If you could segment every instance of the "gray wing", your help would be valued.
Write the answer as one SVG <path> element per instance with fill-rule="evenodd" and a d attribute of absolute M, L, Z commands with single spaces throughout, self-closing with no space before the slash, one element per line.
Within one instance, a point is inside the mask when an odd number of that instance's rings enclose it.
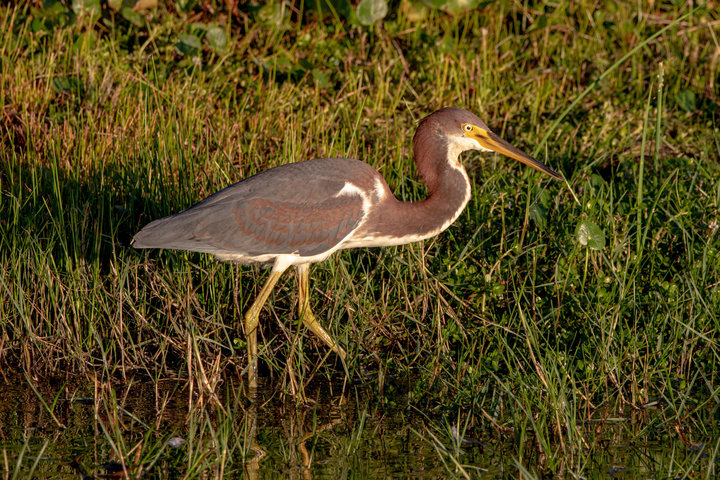
<path fill-rule="evenodd" d="M 372 167 L 360 161 L 347 159 L 317 159 L 282 166 L 271 169 L 227 187 L 183 212 L 151 222 L 134 236 L 132 244 L 136 248 L 162 248 L 194 251 L 223 255 L 233 254 L 249 257 L 285 254 L 296 254 L 304 257 L 318 255 L 335 247 L 362 223 L 366 213 L 363 208 L 364 197 L 359 190 L 374 186 L 374 177 L 379 175 Z M 348 182 L 358 188 L 346 189 Z"/>

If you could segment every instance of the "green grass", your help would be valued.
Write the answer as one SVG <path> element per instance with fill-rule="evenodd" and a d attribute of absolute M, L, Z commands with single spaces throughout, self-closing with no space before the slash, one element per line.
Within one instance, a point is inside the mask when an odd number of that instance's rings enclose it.
<path fill-rule="evenodd" d="M 0 9 L 0 300 L 0 363 L 3 371 L 25 371 L 32 377 L 85 376 L 111 382 L 133 378 L 182 380 L 203 408 L 227 408 L 220 382 L 243 372 L 247 360 L 239 321 L 267 275 L 263 270 L 217 263 L 208 256 L 178 252 L 139 252 L 128 246 L 133 234 L 149 221 L 180 210 L 227 185 L 269 167 L 315 157 L 348 156 L 367 160 L 383 174 L 400 199 L 416 201 L 425 194 L 409 155 L 416 120 L 444 105 L 462 106 L 476 112 L 497 133 L 564 174 L 569 183 L 553 182 L 500 156 L 467 154 L 465 162 L 474 181 L 472 200 L 455 225 L 434 240 L 403 247 L 343 252 L 312 270 L 313 307 L 319 319 L 350 353 L 346 367 L 297 324 L 293 274 L 282 278 L 261 318 L 261 376 L 275 390 L 286 389 L 290 370 L 310 389 L 329 384 L 336 391 L 362 384 L 378 406 L 418 409 L 432 419 L 461 416 L 469 434 L 500 438 L 512 431 L 512 455 L 534 475 L 540 450 L 548 473 L 568 468 L 579 474 L 606 439 L 587 423 L 660 406 L 663 413 L 623 434 L 643 442 L 681 440 L 700 444 L 717 437 L 717 406 L 720 401 L 720 233 L 720 156 L 718 11 L 660 2 L 647 11 L 633 1 L 608 4 L 564 2 L 546 6 L 498 3 L 454 17 L 435 10 L 417 24 L 397 10 L 381 24 L 363 29 L 307 12 L 301 22 L 294 14 L 278 25 L 228 16 L 222 4 L 214 17 L 198 6 L 193 15 L 160 8 L 147 13 L 147 26 L 137 27 L 110 13 L 94 25 L 82 18 L 70 25 L 35 28 L 41 10 Z M 225 28 L 232 47 L 220 53 L 207 46 L 195 60 L 176 52 L 177 37 L 213 20 Z M 604 247 L 578 241 L 579 225 L 597 225 L 605 239 Z M 117 452 L 133 450 L 117 442 Z"/>

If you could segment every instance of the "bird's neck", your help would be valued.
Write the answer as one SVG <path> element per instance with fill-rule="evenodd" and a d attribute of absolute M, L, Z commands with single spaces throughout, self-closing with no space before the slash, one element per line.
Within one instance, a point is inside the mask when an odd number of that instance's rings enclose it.
<path fill-rule="evenodd" d="M 404 244 L 422 240 L 436 235 L 451 225 L 458 217 L 470 199 L 470 181 L 459 160 L 460 151 L 455 151 L 442 142 L 436 142 L 423 146 L 415 142 L 415 160 L 420 174 L 428 188 L 429 194 L 427 198 L 418 202 L 402 202 L 391 195 L 386 197 L 383 207 L 378 209 L 378 217 L 372 223 L 375 231 L 362 232 L 374 239 L 363 245 L 385 246 Z"/>
<path fill-rule="evenodd" d="M 427 198 L 419 202 L 401 202 L 404 221 L 406 230 L 414 230 L 425 239 L 435 235 L 444 230 L 458 218 L 470 199 L 471 195 L 471 185 L 467 174 L 460 161 L 461 150 L 452 149 L 442 142 L 436 142 L 434 148 L 419 149 L 416 143 L 415 148 L 415 158 L 418 170 L 426 185 L 429 193 Z"/>

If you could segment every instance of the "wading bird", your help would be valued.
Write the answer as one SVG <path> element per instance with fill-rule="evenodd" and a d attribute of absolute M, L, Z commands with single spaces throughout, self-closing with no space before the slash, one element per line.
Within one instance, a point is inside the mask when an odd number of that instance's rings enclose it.
<path fill-rule="evenodd" d="M 343 158 L 314 159 L 280 166 L 264 171 L 221 190 L 182 212 L 151 222 L 135 235 L 131 244 L 136 248 L 161 248 L 210 253 L 220 260 L 246 264 L 261 263 L 272 267 L 268 279 L 244 317 L 244 329 L 247 339 L 250 388 L 257 386 L 257 332 L 260 311 L 282 273 L 291 266 L 295 266 L 298 279 L 299 315 L 303 323 L 344 360 L 345 352 L 316 320 L 309 306 L 309 264 L 324 261 L 335 251 L 352 248 L 391 246 L 420 241 L 437 235 L 456 220 L 470 199 L 472 185 L 459 157 L 466 150 L 495 151 L 528 165 L 557 179 L 563 178 L 547 166 L 498 137 L 474 114 L 459 108 L 442 108 L 421 120 L 413 138 L 413 152 L 418 171 L 429 191 L 428 198 L 418 202 L 404 202 L 397 199 L 382 176 L 370 165 L 359 160 Z"/>

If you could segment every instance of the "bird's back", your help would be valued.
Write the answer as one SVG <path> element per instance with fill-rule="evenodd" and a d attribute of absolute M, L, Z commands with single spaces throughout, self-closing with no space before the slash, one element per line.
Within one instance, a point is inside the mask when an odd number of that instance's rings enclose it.
<path fill-rule="evenodd" d="M 370 192 L 382 178 L 371 166 L 357 159 L 316 159 L 280 166 L 262 172 L 223 189 L 184 211 L 152 222 L 134 236 L 132 243 L 135 248 L 161 248 L 204 252 L 246 263 L 260 262 L 271 263 L 277 255 L 296 255 L 300 257 L 312 257 L 331 252 L 361 224 L 366 214 L 366 197 L 362 192 Z"/>

